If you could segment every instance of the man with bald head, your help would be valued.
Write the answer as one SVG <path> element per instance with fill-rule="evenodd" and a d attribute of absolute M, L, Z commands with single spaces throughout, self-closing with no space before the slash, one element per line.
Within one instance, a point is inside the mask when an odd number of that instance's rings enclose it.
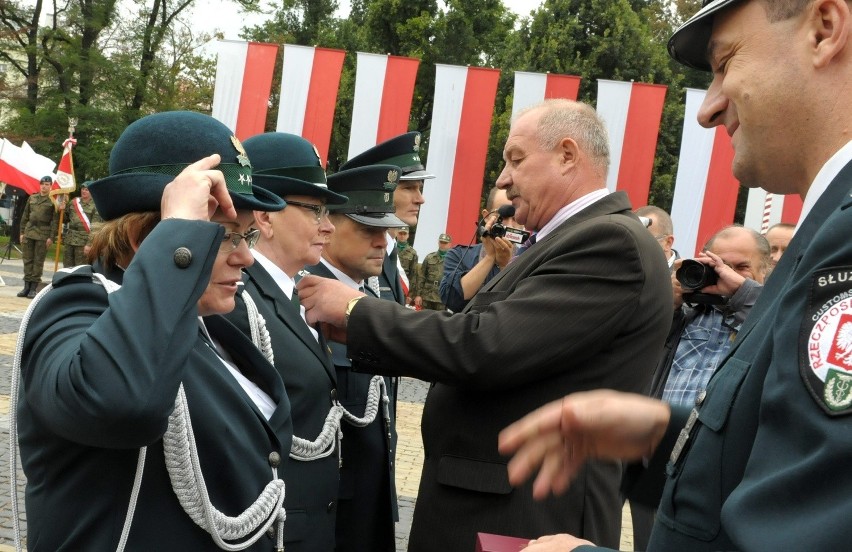
<path fill-rule="evenodd" d="M 591 463 L 582 470 L 582 484 L 564 496 L 543 502 L 533 501 L 530 487 L 512 490 L 507 477 L 505 458 L 497 451 L 497 431 L 521 414 L 565 393 L 602 387 L 639 391 L 647 386 L 671 318 L 671 290 L 661 249 L 632 212 L 626 193 L 609 193 L 605 186 L 609 157 L 607 132 L 596 112 L 586 104 L 564 100 L 547 100 L 515 116 L 504 150 L 505 167 L 496 183 L 516 208 L 516 220 L 537 234 L 537 241 L 482 288 L 459 313 L 416 311 L 365 296 L 334 281 L 307 277 L 298 286 L 310 322 L 323 321 L 338 327 L 355 371 L 418 378 L 433 382 L 424 407 L 422 429 L 425 457 L 409 543 L 409 552 L 474 549 L 477 531 L 529 538 L 552 530 L 573 531 L 617 546 L 621 526 L 620 464 L 604 461 Z"/>
<path fill-rule="evenodd" d="M 665 255 L 670 269 L 673 269 L 674 263 L 680 256 L 673 246 L 675 240 L 672 220 L 669 214 L 664 210 L 658 207 L 651 205 L 638 208 L 634 211 L 637 216 L 646 217 L 649 221 L 647 228 L 651 233 L 663 249 Z"/>

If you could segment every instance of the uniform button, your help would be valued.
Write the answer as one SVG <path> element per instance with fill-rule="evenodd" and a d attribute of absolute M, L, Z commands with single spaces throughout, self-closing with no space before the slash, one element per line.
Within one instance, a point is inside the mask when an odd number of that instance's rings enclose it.
<path fill-rule="evenodd" d="M 188 248 L 184 247 L 180 247 L 175 250 L 173 258 L 174 262 L 178 268 L 184 269 L 190 266 L 192 259 L 192 253 Z"/>
<path fill-rule="evenodd" d="M 336 389 L 332 389 L 330 393 L 330 396 L 332 400 L 336 400 L 337 398 L 337 391 Z"/>
<path fill-rule="evenodd" d="M 334 509 L 335 504 L 333 501 L 328 504 L 327 509 L 328 512 L 332 512 Z"/>
<path fill-rule="evenodd" d="M 705 400 L 706 394 L 706 390 L 702 390 L 697 397 L 695 402 L 696 406 L 700 406 L 703 402 Z"/>
<path fill-rule="evenodd" d="M 273 451 L 269 455 L 268 459 L 269 465 L 273 468 L 277 468 L 280 464 L 281 458 L 278 452 Z"/>

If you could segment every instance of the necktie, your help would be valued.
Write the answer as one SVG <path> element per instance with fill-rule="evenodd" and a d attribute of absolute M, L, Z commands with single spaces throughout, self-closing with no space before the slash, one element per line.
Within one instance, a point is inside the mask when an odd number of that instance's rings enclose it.
<path fill-rule="evenodd" d="M 537 234 L 533 233 L 518 249 L 514 257 L 516 257 L 520 255 L 536 243 Z"/>
<path fill-rule="evenodd" d="M 296 307 L 297 311 L 300 310 L 300 301 L 298 295 L 297 289 L 293 289 L 292 294 L 290 299 L 293 305 Z"/>

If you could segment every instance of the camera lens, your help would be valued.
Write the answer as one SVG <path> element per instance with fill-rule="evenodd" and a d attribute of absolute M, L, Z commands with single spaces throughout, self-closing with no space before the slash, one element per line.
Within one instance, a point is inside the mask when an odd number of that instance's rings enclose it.
<path fill-rule="evenodd" d="M 681 266 L 676 272 L 675 276 L 684 288 L 692 290 L 703 288 L 710 285 L 716 284 L 718 280 L 718 276 L 713 268 L 698 261 L 689 259 L 683 261 Z"/>
<path fill-rule="evenodd" d="M 492 237 L 504 237 L 506 233 L 506 229 L 505 226 L 499 223 L 495 223 L 490 229 L 490 233 Z"/>

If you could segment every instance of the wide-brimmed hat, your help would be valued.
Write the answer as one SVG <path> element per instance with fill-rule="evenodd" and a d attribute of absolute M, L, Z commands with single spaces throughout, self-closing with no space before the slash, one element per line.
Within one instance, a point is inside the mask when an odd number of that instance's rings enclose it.
<path fill-rule="evenodd" d="M 251 160 L 254 184 L 281 196 L 294 195 L 310 196 L 325 199 L 328 204 L 344 204 L 347 198 L 328 189 L 326 176 L 316 147 L 309 141 L 297 135 L 280 132 L 270 132 L 247 138 L 243 144 Z"/>
<path fill-rule="evenodd" d="M 707 59 L 707 49 L 711 34 L 714 17 L 718 12 L 743 0 L 704 0 L 700 10 L 674 32 L 668 43 L 668 50 L 671 57 L 680 63 L 699 70 L 710 71 L 711 69 Z"/>
<path fill-rule="evenodd" d="M 341 171 L 328 177 L 329 189 L 348 197 L 344 205 L 334 205 L 329 207 L 330 212 L 344 214 L 355 221 L 368 226 L 391 228 L 406 226 L 407 225 L 394 214 L 393 192 L 397 185 L 400 170 L 398 166 L 388 165 L 372 165 Z"/>
<path fill-rule="evenodd" d="M 431 174 L 426 172 L 419 155 L 421 136 L 419 132 L 413 131 L 395 137 L 374 146 L 349 160 L 340 167 L 341 171 L 364 166 L 380 164 L 395 165 L 400 168 L 400 181 L 420 180 L 436 178 Z"/>
<path fill-rule="evenodd" d="M 91 183 L 89 188 L 99 213 L 107 221 L 132 212 L 159 211 L 164 188 L 187 166 L 215 153 L 221 156 L 221 163 L 215 168 L 223 173 L 227 187 L 236 209 L 274 211 L 283 209 L 286 203 L 276 195 L 252 184 L 251 164 L 241 143 L 225 125 L 212 117 L 198 113 L 183 111 L 156 113 L 135 121 L 124 130 L 111 151 L 109 165 L 110 175 Z"/>

